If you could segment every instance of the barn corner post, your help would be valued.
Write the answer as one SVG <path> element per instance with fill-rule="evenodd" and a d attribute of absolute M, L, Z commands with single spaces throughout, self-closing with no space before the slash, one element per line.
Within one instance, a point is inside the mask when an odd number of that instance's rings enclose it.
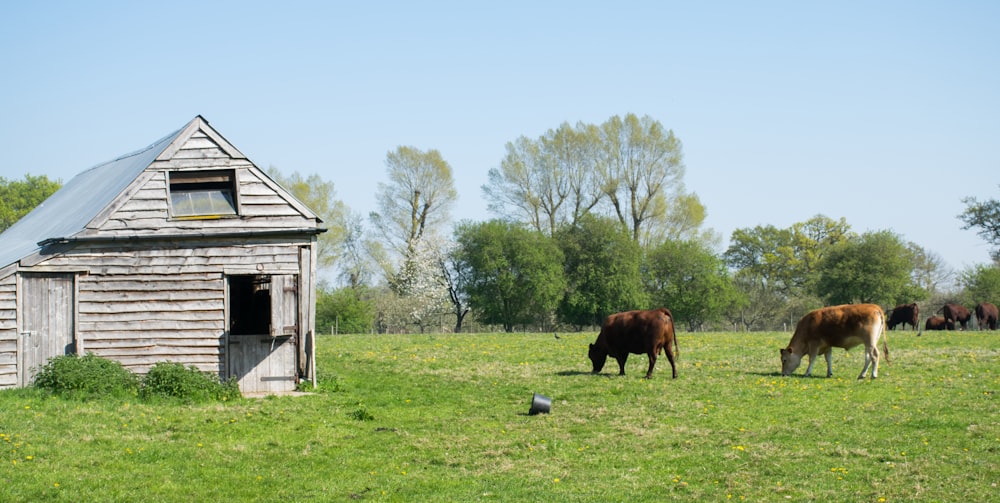
<path fill-rule="evenodd" d="M 315 331 L 317 288 L 316 273 L 318 236 L 315 234 L 311 236 L 310 245 L 300 248 L 300 276 L 302 280 L 300 284 L 300 319 L 302 320 L 300 333 L 301 339 L 300 351 L 302 380 L 309 381 L 314 389 L 318 387 L 316 364 L 316 340 Z"/>

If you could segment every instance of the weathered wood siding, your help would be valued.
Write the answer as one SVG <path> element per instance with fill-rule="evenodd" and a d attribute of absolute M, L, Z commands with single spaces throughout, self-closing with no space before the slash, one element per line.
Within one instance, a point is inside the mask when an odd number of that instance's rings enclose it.
<path fill-rule="evenodd" d="M 186 232 L 237 232 L 251 229 L 258 230 L 297 229 L 315 226 L 315 221 L 307 218 L 265 184 L 255 170 L 243 168 L 235 171 L 238 183 L 239 216 L 214 219 L 171 219 L 167 199 L 167 174 L 163 171 L 156 171 L 150 174 L 135 194 L 95 228 L 88 230 L 87 235 L 151 235 L 160 234 L 169 235 Z"/>
<path fill-rule="evenodd" d="M 156 362 L 167 360 L 195 366 L 204 371 L 225 373 L 225 274 L 299 274 L 299 243 L 260 242 L 238 244 L 208 243 L 186 246 L 168 243 L 150 244 L 139 247 L 106 246 L 82 247 L 51 259 L 35 267 L 53 271 L 66 270 L 86 271 L 79 278 L 79 316 L 77 330 L 87 352 L 117 360 L 135 372 L 144 373 Z"/>
<path fill-rule="evenodd" d="M 16 278 L 12 273 L 0 279 L 0 388 L 16 386 L 17 382 L 17 326 L 16 303 Z"/>

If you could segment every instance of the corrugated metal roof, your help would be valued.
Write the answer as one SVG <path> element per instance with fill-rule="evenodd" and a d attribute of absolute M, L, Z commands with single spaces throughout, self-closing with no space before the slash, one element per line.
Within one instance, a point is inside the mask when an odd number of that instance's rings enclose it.
<path fill-rule="evenodd" d="M 31 212 L 0 235 L 0 268 L 7 266 L 41 249 L 38 243 L 50 239 L 70 237 L 84 230 L 85 226 L 117 197 L 147 167 L 169 146 L 184 129 L 182 128 L 142 149 L 95 166 L 77 175 Z"/>

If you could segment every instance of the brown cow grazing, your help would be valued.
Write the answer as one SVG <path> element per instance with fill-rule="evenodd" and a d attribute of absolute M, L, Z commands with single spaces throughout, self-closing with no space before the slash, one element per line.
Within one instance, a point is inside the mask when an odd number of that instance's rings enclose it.
<path fill-rule="evenodd" d="M 968 322 L 969 322 L 972 316 L 971 312 L 964 306 L 956 304 L 945 304 L 940 312 L 943 312 L 944 317 L 949 323 L 948 330 L 955 330 L 955 322 L 959 322 L 961 324 L 962 330 L 966 330 Z"/>
<path fill-rule="evenodd" d="M 672 314 L 666 307 L 653 310 L 642 310 L 623 312 L 610 315 L 604 323 L 595 343 L 590 344 L 588 355 L 593 364 L 593 373 L 600 373 L 609 355 L 617 360 L 620 368 L 619 375 L 625 375 L 625 364 L 630 353 L 640 354 L 644 353 L 648 356 L 649 364 L 645 378 L 651 378 L 658 355 L 662 348 L 671 364 L 673 378 L 677 377 L 675 362 L 675 353 L 671 351 L 671 342 L 679 355 Z"/>
<path fill-rule="evenodd" d="M 887 322 L 887 329 L 892 330 L 898 325 L 902 324 L 904 329 L 906 324 L 910 324 L 913 330 L 918 329 L 919 321 L 919 306 L 915 303 L 909 304 L 901 304 L 896 306 L 893 310 Z"/>
<path fill-rule="evenodd" d="M 996 305 L 986 302 L 977 304 L 975 311 L 978 325 L 980 330 L 983 330 L 984 326 L 988 327 L 989 330 L 996 330 L 998 318 L 998 309 Z"/>
<path fill-rule="evenodd" d="M 845 305 L 825 307 L 810 312 L 800 319 L 787 348 L 781 349 L 782 374 L 786 376 L 792 374 L 799 365 L 803 356 L 808 354 L 809 362 L 805 375 L 810 376 L 816 356 L 821 353 L 825 355 L 828 369 L 827 377 L 832 377 L 832 349 L 837 346 L 846 350 L 861 344 L 865 344 L 865 364 L 858 379 L 863 379 L 870 365 L 872 369 L 871 379 L 877 378 L 879 359 L 877 343 L 886 328 L 886 320 L 882 307 L 872 304 L 850 304 Z M 888 348 L 884 339 L 883 346 L 888 362 Z"/>
<path fill-rule="evenodd" d="M 955 326 L 951 323 L 950 323 L 942 316 L 931 316 L 926 320 L 925 325 L 925 330 L 932 331 L 941 331 L 950 329 L 953 330 Z"/>

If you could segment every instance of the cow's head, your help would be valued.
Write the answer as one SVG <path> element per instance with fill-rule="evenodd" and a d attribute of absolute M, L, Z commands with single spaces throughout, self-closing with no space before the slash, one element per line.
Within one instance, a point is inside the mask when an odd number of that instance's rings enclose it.
<path fill-rule="evenodd" d="M 598 373 L 602 370 L 607 358 L 607 352 L 602 350 L 593 344 L 589 344 L 589 348 L 588 355 L 593 364 L 593 373 Z"/>
<path fill-rule="evenodd" d="M 786 376 L 790 375 L 797 369 L 801 362 L 802 356 L 801 354 L 795 354 L 790 347 L 780 350 L 782 369 L 782 375 Z"/>

